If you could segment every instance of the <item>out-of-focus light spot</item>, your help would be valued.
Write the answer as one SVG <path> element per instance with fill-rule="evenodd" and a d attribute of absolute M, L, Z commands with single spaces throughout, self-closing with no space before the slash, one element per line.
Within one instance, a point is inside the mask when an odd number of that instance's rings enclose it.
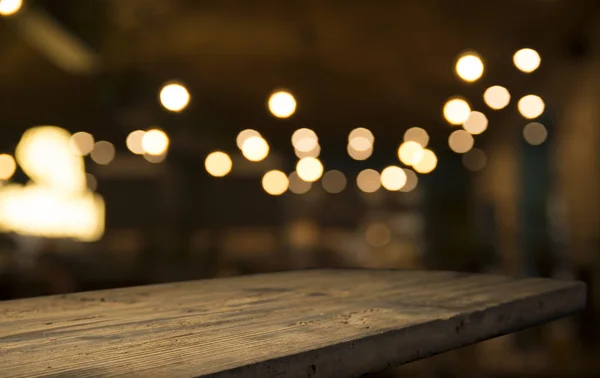
<path fill-rule="evenodd" d="M 464 99 L 458 98 L 453 98 L 446 102 L 443 108 L 443 114 L 445 118 L 450 124 L 455 125 L 462 125 L 468 118 L 471 112 L 470 106 Z"/>
<path fill-rule="evenodd" d="M 161 155 L 157 155 L 143 154 L 143 158 L 147 161 L 154 164 L 158 164 L 163 162 L 166 158 L 167 157 L 167 153 L 165 151 L 165 153 Z"/>
<path fill-rule="evenodd" d="M 484 69 L 484 65 L 480 57 L 474 54 L 470 53 L 461 56 L 457 61 L 455 68 L 456 72 L 461 79 L 467 82 L 473 82 L 479 79 L 483 75 Z"/>
<path fill-rule="evenodd" d="M 294 193 L 297 194 L 303 194 L 307 192 L 311 189 L 313 183 L 305 181 L 300 178 L 296 172 L 292 172 L 289 176 L 289 190 Z"/>
<path fill-rule="evenodd" d="M 543 101 L 539 96 L 535 95 L 526 95 L 519 100 L 518 105 L 518 109 L 520 113 L 524 118 L 529 119 L 533 119 L 539 117 L 543 113 L 545 109 L 545 105 Z"/>
<path fill-rule="evenodd" d="M 413 165 L 414 170 L 421 174 L 426 174 L 432 172 L 436 168 L 438 160 L 434 152 L 428 149 L 423 149 L 423 156 L 421 160 L 417 163 Z M 469 135 L 471 134 L 466 133 Z"/>
<path fill-rule="evenodd" d="M 499 110 L 505 108 L 509 103 L 511 98 L 510 93 L 507 89 L 501 86 L 496 85 L 488 88 L 484 93 L 483 97 L 486 104 L 490 108 L 495 110 Z"/>
<path fill-rule="evenodd" d="M 209 174 L 215 177 L 224 177 L 231 171 L 232 167 L 232 161 L 230 157 L 227 153 L 220 151 L 216 151 L 211 153 L 206 157 L 205 162 L 205 168 Z"/>
<path fill-rule="evenodd" d="M 166 153 L 170 144 L 170 139 L 164 131 L 157 129 L 151 129 L 144 134 L 142 138 L 142 147 L 145 153 L 151 155 L 162 155 Z"/>
<path fill-rule="evenodd" d="M 186 108 L 190 101 L 190 95 L 188 91 L 185 86 L 180 83 L 173 82 L 165 85 L 161 90 L 159 95 L 160 101 L 164 108 L 170 111 L 175 112 L 179 112 Z"/>
<path fill-rule="evenodd" d="M 373 133 L 369 130 L 365 128 L 356 128 L 349 133 L 348 141 L 350 148 L 358 152 L 362 152 L 367 151 L 373 148 L 374 141 L 374 137 Z"/>
<path fill-rule="evenodd" d="M 301 152 L 308 152 L 315 149 L 318 145 L 318 138 L 316 134 L 313 130 L 306 128 L 302 128 L 295 131 L 292 135 L 292 144 L 295 149 Z"/>
<path fill-rule="evenodd" d="M 450 147 L 454 152 L 459 153 L 464 153 L 468 151 L 473 147 L 474 143 L 474 139 L 471 134 L 463 130 L 456 130 L 450 134 L 448 141 Z"/>
<path fill-rule="evenodd" d="M 308 157 L 299 160 L 296 166 L 296 171 L 299 177 L 303 180 L 309 182 L 314 182 L 318 180 L 323 174 L 324 169 L 322 164 L 319 159 Z"/>
<path fill-rule="evenodd" d="M 126 145 L 129 150 L 133 153 L 139 155 L 144 154 L 144 149 L 142 144 L 142 140 L 146 132 L 147 131 L 141 130 L 135 130 L 128 135 L 126 139 Z"/>
<path fill-rule="evenodd" d="M 380 223 L 374 223 L 369 226 L 366 230 L 365 235 L 366 240 L 371 246 L 376 247 L 383 247 L 389 244 L 391 240 L 391 232 L 389 228 L 385 225 Z"/>
<path fill-rule="evenodd" d="M 357 185 L 360 190 L 366 193 L 373 193 L 380 189 L 381 186 L 380 175 L 376 170 L 370 169 L 365 169 L 358 174 L 357 179 Z"/>
<path fill-rule="evenodd" d="M 523 49 L 519 50 L 513 55 L 513 61 L 516 67 L 521 71 L 526 73 L 530 73 L 536 70 L 540 66 L 541 62 L 541 58 L 538 52 L 532 49 L 528 48 Z"/>
<path fill-rule="evenodd" d="M 0 0 L 0 15 L 5 16 L 10 16 L 15 14 L 21 9 L 22 5 L 22 0 Z"/>
<path fill-rule="evenodd" d="M 417 163 L 422 159 L 423 155 L 423 147 L 418 143 L 414 141 L 406 141 L 408 142 L 403 142 L 400 146 L 398 150 L 398 155 L 399 159 L 403 164 L 411 166 Z"/>
<path fill-rule="evenodd" d="M 272 94 L 269 98 L 268 103 L 268 107 L 272 115 L 278 118 L 288 118 L 294 114 L 296 110 L 297 104 L 295 99 L 293 95 L 286 91 L 279 91 Z"/>
<path fill-rule="evenodd" d="M 373 152 L 373 148 L 363 151 L 358 151 L 352 148 L 352 147 L 349 143 L 347 146 L 347 151 L 350 157 L 355 160 L 362 161 L 367 159 L 371 156 Z"/>
<path fill-rule="evenodd" d="M 346 188 L 347 182 L 345 175 L 341 172 L 337 170 L 330 170 L 323 175 L 322 181 L 322 185 L 325 191 L 333 194 L 342 192 Z"/>
<path fill-rule="evenodd" d="M 287 175 L 281 171 L 275 170 L 271 170 L 264 175 L 262 180 L 262 184 L 263 188 L 267 193 L 271 195 L 276 196 L 283 194 L 287 190 L 289 185 L 289 181 Z"/>
<path fill-rule="evenodd" d="M 474 172 L 483 169 L 487 163 L 487 159 L 485 154 L 481 149 L 474 148 L 463 155 L 462 158 L 463 165 L 469 170 Z"/>
<path fill-rule="evenodd" d="M 404 171 L 406 175 L 406 182 L 404 186 L 400 189 L 400 191 L 405 192 L 410 192 L 416 188 L 418 184 L 418 178 L 417 174 L 413 171 L 405 168 Z"/>
<path fill-rule="evenodd" d="M 488 125 L 488 121 L 487 117 L 483 113 L 476 111 L 472 111 L 467 121 L 463 124 L 463 128 L 468 132 L 473 135 L 478 135 L 482 133 L 487 129 Z"/>
<path fill-rule="evenodd" d="M 252 129 L 246 129 L 238 133 L 238 134 L 236 138 L 236 144 L 239 149 L 242 150 L 244 142 L 251 137 L 260 137 L 262 138 L 261 134 L 257 131 Z"/>
<path fill-rule="evenodd" d="M 404 142 L 416 142 L 424 148 L 426 147 L 429 141 L 429 136 L 426 130 L 419 127 L 412 127 L 407 129 L 405 133 L 403 138 Z"/>
<path fill-rule="evenodd" d="M 100 141 L 95 143 L 94 147 L 90 154 L 91 159 L 96 163 L 102 165 L 107 165 L 111 163 L 115 156 L 115 148 L 113 144 L 107 141 Z"/>
<path fill-rule="evenodd" d="M 9 180 L 14 174 L 16 170 L 16 163 L 14 159 L 11 155 L 5 154 L 0 154 L 0 180 Z"/>
<path fill-rule="evenodd" d="M 320 145 L 316 145 L 312 150 L 304 152 L 296 149 L 294 150 L 295 154 L 299 159 L 307 157 L 312 157 L 316 158 L 320 155 L 321 149 Z"/>
<path fill-rule="evenodd" d="M 84 132 L 77 132 L 70 137 L 69 142 L 69 146 L 72 152 L 80 156 L 86 156 L 91 152 L 94 147 L 94 137 L 90 133 Z"/>
<path fill-rule="evenodd" d="M 380 176 L 381 183 L 384 188 L 390 191 L 399 191 L 406 184 L 407 178 L 406 174 L 402 168 L 395 166 L 390 166 L 385 168 L 382 172 Z"/>
<path fill-rule="evenodd" d="M 527 143 L 534 145 L 539 145 L 543 143 L 547 139 L 548 133 L 546 127 L 540 123 L 534 122 L 526 125 L 523 130 L 523 136 Z"/>
<path fill-rule="evenodd" d="M 94 176 L 88 173 L 86 175 L 86 182 L 88 190 L 93 192 L 97 190 L 97 184 L 98 186 L 97 180 Z"/>
<path fill-rule="evenodd" d="M 253 136 L 246 139 L 242 146 L 242 153 L 244 157 L 250 161 L 255 162 L 262 161 L 268 156 L 270 148 L 268 144 L 265 139 L 259 136 Z"/>

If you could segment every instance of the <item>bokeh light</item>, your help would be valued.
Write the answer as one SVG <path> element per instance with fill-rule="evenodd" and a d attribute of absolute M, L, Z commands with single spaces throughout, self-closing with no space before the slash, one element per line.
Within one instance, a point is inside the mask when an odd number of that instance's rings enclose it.
<path fill-rule="evenodd" d="M 143 158 L 147 161 L 154 164 L 158 164 L 163 162 L 166 158 L 167 157 L 167 153 L 165 152 L 164 154 L 160 155 L 155 155 L 143 154 Z"/>
<path fill-rule="evenodd" d="M 252 129 L 246 129 L 244 130 L 243 130 L 239 133 L 238 134 L 236 138 L 236 144 L 239 149 L 242 150 L 244 142 L 251 137 L 260 137 L 262 138 L 261 134 L 257 131 Z"/>
<path fill-rule="evenodd" d="M 230 157 L 227 153 L 220 151 L 214 151 L 207 156 L 205 160 L 205 168 L 207 172 L 211 175 L 215 177 L 223 177 L 227 175 L 231 171 L 232 167 L 232 161 Z"/>
<path fill-rule="evenodd" d="M 321 147 L 317 144 L 314 148 L 308 151 L 300 151 L 296 149 L 294 151 L 296 156 L 300 159 L 306 157 L 312 157 L 316 158 L 319 157 L 321 151 Z"/>
<path fill-rule="evenodd" d="M 445 118 L 450 124 L 455 125 L 462 125 L 468 118 L 470 114 L 471 110 L 470 106 L 464 99 L 458 98 L 452 98 L 446 102 L 443 108 L 443 114 Z"/>
<path fill-rule="evenodd" d="M 467 132 L 463 130 L 456 130 L 450 134 L 448 141 L 449 146 L 454 152 L 459 153 L 464 153 L 468 151 L 473 147 L 474 143 L 474 139 L 472 135 Z"/>
<path fill-rule="evenodd" d="M 142 140 L 146 132 L 147 131 L 141 130 L 135 130 L 128 134 L 126 141 L 126 145 L 129 150 L 133 153 L 139 155 L 144 154 L 144 149 L 142 144 Z"/>
<path fill-rule="evenodd" d="M 288 189 L 289 185 L 289 181 L 287 175 L 281 171 L 277 170 L 271 170 L 264 175 L 262 179 L 262 184 L 263 188 L 267 193 L 271 195 L 276 196 L 283 194 Z"/>
<path fill-rule="evenodd" d="M 438 161 L 437 157 L 433 151 L 428 149 L 424 149 L 422 159 L 417 163 L 413 165 L 414 170 L 421 174 L 427 174 L 433 171 L 437 166 Z"/>
<path fill-rule="evenodd" d="M 381 173 L 380 178 L 382 186 L 386 189 L 390 191 L 399 191 L 406 184 L 407 178 L 406 174 L 402 168 L 395 166 L 387 166 Z"/>
<path fill-rule="evenodd" d="M 278 118 L 288 118 L 294 114 L 296 110 L 297 104 L 295 99 L 293 95 L 286 91 L 279 91 L 272 94 L 269 98 L 268 103 L 268 107 L 272 115 Z"/>
<path fill-rule="evenodd" d="M 293 193 L 298 194 L 302 194 L 307 193 L 311 188 L 313 183 L 302 180 L 295 171 L 288 176 L 289 182 L 289 190 Z"/>
<path fill-rule="evenodd" d="M 323 175 L 322 182 L 323 187 L 326 192 L 334 194 L 342 192 L 345 188 L 347 184 L 347 180 L 345 176 L 341 171 L 335 170 L 330 170 Z"/>
<path fill-rule="evenodd" d="M 246 139 L 242 146 L 242 153 L 244 157 L 250 161 L 255 162 L 261 161 L 265 159 L 269 154 L 270 148 L 268 144 L 265 139 L 259 136 L 253 136 Z"/>
<path fill-rule="evenodd" d="M 91 159 L 96 163 L 100 165 L 106 165 L 110 164 L 113 160 L 115 156 L 116 151 L 114 146 L 111 142 L 105 141 L 99 141 L 94 144 L 93 149 L 90 154 Z"/>
<path fill-rule="evenodd" d="M 166 133 L 159 129 L 151 129 L 146 132 L 142 137 L 142 146 L 143 150 L 146 154 L 153 155 L 162 155 L 166 153 L 170 144 L 170 140 Z"/>
<path fill-rule="evenodd" d="M 363 151 L 358 151 L 352 148 L 352 147 L 349 143 L 347 146 L 347 151 L 349 156 L 353 159 L 358 161 L 362 161 L 367 159 L 371 156 L 373 152 L 373 148 Z"/>
<path fill-rule="evenodd" d="M 5 154 L 0 154 L 0 180 L 9 180 L 14 174 L 16 170 L 16 164 L 15 160 L 11 155 Z"/>
<path fill-rule="evenodd" d="M 406 165 L 411 166 L 417 163 L 422 159 L 423 155 L 423 147 L 419 143 L 412 141 L 406 141 L 408 142 L 403 142 L 400 146 L 398 150 L 398 157 L 401 162 Z"/>
<path fill-rule="evenodd" d="M 373 148 L 374 141 L 374 137 L 373 133 L 369 130 L 361 127 L 353 129 L 349 134 L 348 141 L 350 148 L 358 152 L 364 152 L 369 150 Z"/>
<path fill-rule="evenodd" d="M 356 181 L 358 188 L 362 191 L 366 193 L 373 193 L 380 189 L 381 186 L 380 175 L 376 170 L 370 169 L 365 169 L 358 173 Z"/>
<path fill-rule="evenodd" d="M 505 88 L 499 85 L 495 85 L 488 88 L 484 93 L 483 97 L 485 102 L 487 106 L 494 110 L 499 110 L 505 108 L 510 102 L 511 96 L 509 91 Z"/>
<path fill-rule="evenodd" d="M 314 182 L 318 180 L 323 174 L 324 169 L 322 164 L 320 160 L 316 158 L 311 157 L 307 157 L 299 160 L 296 166 L 296 171 L 299 177 L 303 180 L 309 182 Z"/>
<path fill-rule="evenodd" d="M 374 247 L 378 248 L 383 247 L 389 244 L 391 240 L 391 232 L 389 228 L 385 224 L 379 223 L 373 223 L 366 228 L 365 236 L 367 243 Z"/>
<path fill-rule="evenodd" d="M 88 190 L 93 192 L 97 190 L 98 183 L 96 178 L 91 174 L 87 173 L 86 176 L 86 183 Z"/>
<path fill-rule="evenodd" d="M 406 175 L 406 182 L 404 186 L 399 190 L 402 192 L 410 192 L 414 190 L 417 187 L 418 183 L 418 177 L 416 173 L 412 170 L 410 169 L 404 168 L 404 171 Z"/>
<path fill-rule="evenodd" d="M 526 73 L 530 73 L 535 71 L 539 67 L 541 63 L 541 58 L 538 52 L 532 49 L 528 48 L 523 49 L 519 50 L 513 55 L 513 61 L 516 67 L 521 71 Z"/>
<path fill-rule="evenodd" d="M 465 167 L 469 170 L 474 172 L 482 170 L 485 166 L 487 162 L 487 158 L 485 154 L 481 149 L 473 148 L 462 156 L 462 162 Z"/>
<path fill-rule="evenodd" d="M 22 0 L 0 0 L 0 15 L 5 16 L 10 16 L 15 14 L 21 9 L 22 5 Z"/>
<path fill-rule="evenodd" d="M 546 127 L 540 123 L 534 122 L 526 125 L 523 130 L 523 136 L 527 143 L 534 145 L 539 145 L 545 142 L 547 138 L 548 134 Z"/>
<path fill-rule="evenodd" d="M 313 130 L 306 128 L 302 128 L 295 131 L 292 135 L 292 144 L 295 150 L 302 152 L 309 152 L 317 148 L 318 144 L 318 138 L 316 134 Z"/>
<path fill-rule="evenodd" d="M 484 69 L 484 65 L 480 57 L 472 53 L 468 53 L 461 56 L 457 61 L 455 66 L 455 70 L 459 77 L 463 80 L 467 82 L 473 82 L 479 79 L 483 75 Z"/>
<path fill-rule="evenodd" d="M 94 137 L 90 133 L 84 132 L 77 132 L 70 137 L 69 142 L 69 146 L 72 152 L 80 156 L 86 156 L 91 152 L 94 147 Z"/>
<path fill-rule="evenodd" d="M 534 119 L 538 117 L 543 113 L 545 109 L 545 105 L 543 101 L 539 96 L 535 95 L 526 95 L 519 100 L 518 105 L 518 109 L 520 113 L 524 118 L 529 119 Z"/>
<path fill-rule="evenodd" d="M 483 113 L 476 111 L 472 111 L 467 121 L 463 124 L 463 128 L 468 132 L 473 135 L 478 135 L 482 133 L 487 129 L 488 125 L 488 121 L 487 117 Z"/>
<path fill-rule="evenodd" d="M 184 85 L 176 82 L 172 82 L 165 85 L 161 90 L 159 96 L 160 101 L 164 108 L 170 111 L 175 112 L 179 112 L 186 108 L 190 101 L 190 95 L 188 91 Z"/>
<path fill-rule="evenodd" d="M 428 145 L 430 139 L 427 131 L 419 127 L 411 127 L 405 131 L 403 138 L 403 142 L 416 142 L 424 148 Z"/>

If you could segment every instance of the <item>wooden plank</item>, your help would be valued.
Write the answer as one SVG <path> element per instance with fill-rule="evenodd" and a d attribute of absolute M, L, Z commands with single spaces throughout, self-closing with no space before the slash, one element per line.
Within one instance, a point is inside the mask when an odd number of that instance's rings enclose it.
<path fill-rule="evenodd" d="M 576 282 L 541 279 L 518 279 L 499 276 L 444 272 L 361 270 L 310 270 L 156 285 L 0 302 L 0 377 L 25 377 L 49 375 L 65 375 L 82 377 L 126 375 L 131 376 L 291 377 L 349 377 L 386 368 L 565 316 L 584 308 L 586 285 Z"/>

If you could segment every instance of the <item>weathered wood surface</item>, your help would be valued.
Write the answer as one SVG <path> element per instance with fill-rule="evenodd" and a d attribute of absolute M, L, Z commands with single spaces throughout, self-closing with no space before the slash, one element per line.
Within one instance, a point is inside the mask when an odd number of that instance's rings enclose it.
<path fill-rule="evenodd" d="M 0 377 L 61 376 L 126 376 L 297 377 L 354 377 L 552 320 L 582 309 L 585 304 L 585 285 L 577 282 L 536 279 L 518 279 L 499 276 L 442 272 L 348 270 L 311 270 L 147 286 L 0 302 Z"/>

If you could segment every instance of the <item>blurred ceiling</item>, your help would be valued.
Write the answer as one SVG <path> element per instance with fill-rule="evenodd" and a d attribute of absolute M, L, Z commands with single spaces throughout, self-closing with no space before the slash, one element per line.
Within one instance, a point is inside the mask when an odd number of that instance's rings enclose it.
<path fill-rule="evenodd" d="M 543 90 L 564 62 L 585 53 L 585 41 L 600 4 L 595 0 L 505 0 L 501 1 L 453 0 L 365 1 L 351 0 L 247 0 L 243 1 L 225 0 L 104 0 L 86 1 L 48 0 L 28 2 L 20 15 L 0 21 L 0 67 L 2 147 L 16 143 L 24 128 L 38 124 L 58 124 L 73 130 L 85 130 L 105 138 L 119 137 L 136 128 L 165 123 L 195 127 L 214 139 L 233 143 L 233 136 L 244 127 L 256 127 L 272 138 L 288 138 L 295 126 L 312 126 L 324 139 L 345 138 L 350 128 L 367 125 L 379 136 L 395 137 L 410 125 L 425 126 L 431 133 L 448 130 L 442 119 L 441 106 L 448 97 L 459 94 L 470 98 L 475 108 L 483 108 L 482 93 L 489 85 L 502 84 L 516 96 L 531 90 Z M 26 39 L 26 15 L 43 11 L 92 49 L 96 65 L 90 73 L 70 71 L 58 66 Z M 181 115 L 165 114 L 158 104 L 157 93 L 163 82 L 173 79 L 183 80 L 193 95 L 189 111 Z M 274 88 L 290 88 L 300 104 L 296 116 L 288 121 L 272 120 L 265 108 L 266 97 Z M 464 84 L 454 74 L 453 67 L 458 54 L 472 48 L 486 60 L 486 74 L 475 84 Z M 523 75 L 512 66 L 512 54 L 521 47 L 535 47 L 543 57 L 542 67 L 535 75 Z"/>

